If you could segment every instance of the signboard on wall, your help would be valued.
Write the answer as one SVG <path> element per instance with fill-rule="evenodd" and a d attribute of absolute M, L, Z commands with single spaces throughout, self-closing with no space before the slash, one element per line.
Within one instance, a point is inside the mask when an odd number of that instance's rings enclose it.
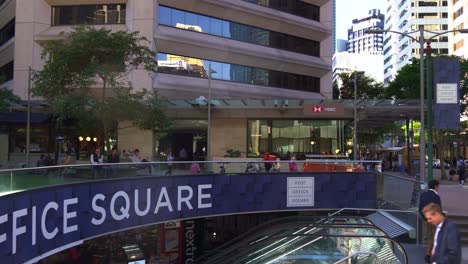
<path fill-rule="evenodd" d="M 33 263 L 52 254 L 79 244 L 83 241 L 98 236 L 149 224 L 218 215 L 304 209 L 353 207 L 358 208 L 376 208 L 376 176 L 372 173 L 343 173 L 295 173 L 292 178 L 290 173 L 268 173 L 233 175 L 195 175 L 108 180 L 66 185 L 37 189 L 0 196 L 0 258 L 2 263 Z M 166 242 L 166 248 L 171 250 L 179 246 L 173 243 L 176 233 Z M 184 222 L 183 228 L 190 238 L 191 222 Z"/>
<path fill-rule="evenodd" d="M 342 104 L 304 104 L 303 109 L 304 116 L 328 117 L 342 117 L 344 114 L 344 105 Z"/>

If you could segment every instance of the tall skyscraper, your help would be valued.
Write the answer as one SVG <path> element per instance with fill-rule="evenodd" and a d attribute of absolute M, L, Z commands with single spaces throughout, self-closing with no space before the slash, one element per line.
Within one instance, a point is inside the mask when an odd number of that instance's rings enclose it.
<path fill-rule="evenodd" d="M 448 22 L 448 29 L 461 29 L 468 28 L 468 13 L 467 15 L 468 7 L 468 1 L 453 0 L 455 1 L 449 1 Z M 449 53 L 458 56 L 465 58 L 468 58 L 468 34 L 454 33 L 448 33 L 449 45 Z"/>
<path fill-rule="evenodd" d="M 373 9 L 369 11 L 368 16 L 366 16 L 361 18 L 353 19 L 351 28 L 348 31 L 348 51 L 351 53 L 380 54 L 383 54 L 383 46 L 382 35 L 378 34 L 367 34 L 366 31 L 370 29 L 374 29 L 380 30 L 384 29 L 384 23 L 385 15 L 379 11 L 381 10 Z"/>
<path fill-rule="evenodd" d="M 387 0 L 386 13 L 385 29 L 406 33 L 418 30 L 421 25 L 425 30 L 436 31 L 448 30 L 448 1 L 433 0 L 423 1 L 418 1 L 414 0 L 408 1 L 403 1 Z M 394 79 L 398 71 L 404 66 L 409 63 L 412 57 L 419 58 L 419 42 L 414 42 L 410 38 L 394 33 L 384 33 L 384 78 L 386 83 Z M 439 54 L 448 54 L 448 35 L 433 38 L 432 44 L 433 52 Z M 418 33 L 414 33 L 414 37 L 418 37 Z M 430 37 L 432 34 L 428 34 L 424 37 Z"/>

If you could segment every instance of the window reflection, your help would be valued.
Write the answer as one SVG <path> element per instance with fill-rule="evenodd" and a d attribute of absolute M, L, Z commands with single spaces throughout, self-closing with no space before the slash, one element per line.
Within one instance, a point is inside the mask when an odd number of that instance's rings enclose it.
<path fill-rule="evenodd" d="M 205 16 L 164 6 L 160 6 L 159 12 L 160 14 L 159 23 L 163 25 L 175 27 L 188 30 L 196 28 L 196 31 L 217 36 L 228 38 L 253 44 L 271 47 L 314 56 L 320 56 L 320 43 L 316 41 L 267 30 L 233 22 Z"/>
<path fill-rule="evenodd" d="M 124 24 L 126 16 L 126 4 L 108 4 L 106 5 L 89 5 L 67 6 L 56 6 L 52 7 L 52 24 L 56 26 L 59 25 L 67 25 L 88 24 L 92 25 L 105 24 Z"/>
<path fill-rule="evenodd" d="M 208 78 L 208 70 L 211 64 L 212 73 L 210 78 L 214 79 L 248 84 L 277 87 L 281 88 L 311 92 L 320 92 L 320 78 L 271 70 L 264 69 L 235 64 L 213 61 L 178 55 L 158 53 L 157 57 L 158 63 L 158 72 L 196 77 L 204 78 Z"/>
<path fill-rule="evenodd" d="M 287 1 L 281 0 L 267 0 L 269 1 L 261 0 L 242 0 L 244 1 L 263 6 L 284 12 L 303 17 L 316 21 L 320 21 L 320 7 L 306 3 L 300 0 L 291 0 Z"/>
<path fill-rule="evenodd" d="M 15 20 L 14 18 L 11 20 L 4 26 L 0 29 L 0 46 L 2 45 L 15 36 Z"/>

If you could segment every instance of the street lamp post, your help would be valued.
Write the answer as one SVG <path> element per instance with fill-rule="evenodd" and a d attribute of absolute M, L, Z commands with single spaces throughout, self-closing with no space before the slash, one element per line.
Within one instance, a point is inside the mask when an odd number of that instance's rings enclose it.
<path fill-rule="evenodd" d="M 468 29 L 459 29 L 451 30 L 440 32 L 435 32 L 427 30 L 424 30 L 424 26 L 420 24 L 419 30 L 405 33 L 397 31 L 389 30 L 368 30 L 367 33 L 371 34 L 394 33 L 405 36 L 411 39 L 416 42 L 419 42 L 420 48 L 420 101 L 421 99 L 420 108 L 421 121 L 420 136 L 419 157 L 420 163 L 420 179 L 423 181 L 427 181 L 432 180 L 425 177 L 425 154 L 426 150 L 425 131 L 425 116 L 424 93 L 425 88 L 424 85 L 424 43 L 431 40 L 436 37 L 449 33 L 453 32 L 468 33 Z M 425 40 L 424 37 L 424 32 L 429 33 L 434 35 Z M 419 39 L 416 38 L 410 35 L 417 32 L 419 32 Z M 428 165 L 429 175 L 432 176 L 432 166 Z M 428 127 L 431 134 L 432 127 Z M 432 101 L 427 103 L 432 105 Z M 433 144 L 430 141 L 429 144 Z M 432 164 L 432 161 L 428 162 Z M 429 123 L 431 126 L 432 122 Z"/>
<path fill-rule="evenodd" d="M 353 82 L 354 84 L 354 126 L 353 131 L 354 129 L 353 138 L 353 147 L 354 159 L 356 160 L 359 158 L 358 153 L 358 149 L 357 144 L 358 140 L 357 135 L 357 110 L 357 83 L 358 75 L 360 74 L 364 74 L 364 72 L 362 71 L 355 71 L 354 74 Z"/>
<path fill-rule="evenodd" d="M 27 117 L 26 136 L 26 140 L 25 159 L 26 167 L 30 167 L 30 129 L 31 109 L 31 97 L 30 99 L 31 92 L 32 72 L 32 68 L 28 66 L 28 77 L 27 104 Z"/>

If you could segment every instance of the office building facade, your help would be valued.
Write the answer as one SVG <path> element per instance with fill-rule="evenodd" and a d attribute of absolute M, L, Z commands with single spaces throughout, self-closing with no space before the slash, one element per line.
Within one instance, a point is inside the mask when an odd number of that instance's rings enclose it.
<path fill-rule="evenodd" d="M 464 29 L 468 27 L 468 16 L 466 12 L 468 11 L 468 2 L 466 1 L 454 0 L 456 1 L 449 1 L 448 24 L 448 29 Z M 468 47 L 467 49 L 468 41 L 468 36 L 465 34 L 456 32 L 448 34 L 449 46 L 449 52 L 450 54 L 462 57 L 466 59 L 468 56 Z"/>
<path fill-rule="evenodd" d="M 202 96 L 207 99 L 210 93 L 213 99 L 330 99 L 332 95 L 332 75 L 331 71 L 332 49 L 332 22 L 333 0 L 288 1 L 286 5 L 282 1 L 228 0 L 149 1 L 129 0 L 110 0 L 106 1 L 86 0 L 69 1 L 61 0 L 0 0 L 0 26 L 2 30 L 0 46 L 1 57 L 0 68 L 9 74 L 7 86 L 23 99 L 27 99 L 29 67 L 39 71 L 44 65 L 41 54 L 44 43 L 50 40 L 63 39 L 79 24 L 88 24 L 94 27 L 103 27 L 116 31 L 137 31 L 150 41 L 149 46 L 157 52 L 158 72 L 149 74 L 143 70 L 135 70 L 128 77 L 135 90 L 151 87 L 157 90 L 161 97 L 170 100 L 193 100 Z M 126 131 L 119 131 L 119 148 L 130 149 L 139 146 L 144 155 L 152 152 L 154 137 L 148 132 L 130 129 Z M 242 135 L 246 133 L 249 116 L 245 116 L 238 122 Z M 222 127 L 226 124 L 237 124 L 235 120 L 217 120 L 214 113 L 213 120 Z M 3 32 L 13 36 L 4 41 Z M 224 132 L 215 130 L 213 134 L 215 139 L 217 132 L 221 137 Z M 191 118 L 183 113 L 176 118 Z M 43 142 L 44 147 L 51 144 Z M 35 102 L 41 98 L 32 98 Z M 135 138 L 135 133 L 139 133 L 139 137 Z M 244 141 L 241 148 L 246 148 Z"/>
<path fill-rule="evenodd" d="M 387 0 L 386 11 L 385 30 L 390 30 L 407 33 L 418 30 L 421 25 L 426 30 L 438 32 L 448 29 L 448 1 L 435 0 L 427 1 L 401 1 Z M 401 35 L 393 33 L 386 33 L 384 36 L 384 78 L 386 83 L 394 79 L 397 73 L 400 69 L 411 61 L 411 58 L 419 58 L 419 43 Z M 434 53 L 441 54 L 449 54 L 448 36 L 444 35 L 433 39 L 431 45 Z M 414 37 L 418 38 L 418 33 L 413 33 Z M 426 37 L 432 36 L 427 33 Z"/>

